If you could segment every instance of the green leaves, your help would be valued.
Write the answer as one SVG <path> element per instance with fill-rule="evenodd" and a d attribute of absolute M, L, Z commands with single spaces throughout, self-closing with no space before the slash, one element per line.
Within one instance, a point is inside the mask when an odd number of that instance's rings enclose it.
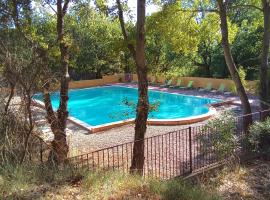
<path fill-rule="evenodd" d="M 207 124 L 203 129 L 198 138 L 202 145 L 201 149 L 202 153 L 204 153 L 208 154 L 213 153 L 217 155 L 221 160 L 227 158 L 231 155 L 233 154 L 236 149 L 237 145 L 237 139 L 235 134 L 236 128 L 235 117 L 232 113 L 228 112 L 225 112 L 221 114 L 223 115 L 211 120 L 207 123 Z"/>
<path fill-rule="evenodd" d="M 150 36 L 154 34 L 159 33 L 160 40 L 166 41 L 170 44 L 173 51 L 177 53 L 188 53 L 192 51 L 196 51 L 197 47 L 197 40 L 196 36 L 198 35 L 198 26 L 193 15 L 188 13 L 180 12 L 178 5 L 171 5 L 165 7 L 162 11 L 155 13 L 151 16 L 149 18 L 147 22 L 147 32 Z"/>
<path fill-rule="evenodd" d="M 94 71 L 92 72 L 101 71 L 102 73 L 106 73 L 112 71 L 117 70 L 117 66 L 120 59 L 121 53 L 120 53 L 123 49 L 121 31 L 117 21 L 109 18 L 104 14 L 98 12 L 91 8 L 86 5 L 79 5 L 75 7 L 70 16 L 69 24 L 68 24 L 71 35 L 73 39 L 73 55 L 74 63 L 73 67 L 80 71 Z M 116 70 L 111 65 L 115 65 Z"/>
<path fill-rule="evenodd" d="M 265 158 L 269 159 L 270 157 L 269 155 L 270 151 L 270 146 L 269 148 L 270 140 L 270 118 L 268 117 L 265 121 L 259 122 L 255 122 L 250 128 L 250 132 L 248 136 L 248 141 L 253 151 L 262 154 Z"/>

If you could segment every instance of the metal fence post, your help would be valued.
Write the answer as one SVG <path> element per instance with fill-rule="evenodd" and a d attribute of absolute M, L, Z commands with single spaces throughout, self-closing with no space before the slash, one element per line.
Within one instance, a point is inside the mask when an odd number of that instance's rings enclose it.
<path fill-rule="evenodd" d="M 192 164 L 193 166 L 192 157 L 192 144 L 191 131 L 191 127 L 189 127 L 189 150 L 190 164 L 190 173 L 192 173 L 193 169 Z"/>

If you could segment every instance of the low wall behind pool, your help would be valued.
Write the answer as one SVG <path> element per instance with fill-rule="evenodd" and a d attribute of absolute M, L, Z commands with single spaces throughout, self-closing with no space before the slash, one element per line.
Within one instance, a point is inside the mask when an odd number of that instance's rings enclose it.
<path fill-rule="evenodd" d="M 187 85 L 189 81 L 194 81 L 193 83 L 193 87 L 196 88 L 202 88 L 206 87 L 207 83 L 211 82 L 212 84 L 213 89 L 218 89 L 221 83 L 225 84 L 226 88 L 224 89 L 229 90 L 231 90 L 235 84 L 234 83 L 231 79 L 219 79 L 213 78 L 195 77 L 175 77 L 171 79 L 173 80 L 172 84 L 176 84 L 178 78 L 182 80 L 182 81 L 181 85 L 185 86 Z M 257 81 L 247 81 L 247 86 L 248 92 L 254 93 L 256 89 Z M 164 83 L 166 79 L 165 76 L 159 75 L 160 76 L 150 75 L 147 78 L 153 80 L 153 78 L 156 78 L 156 82 L 160 83 Z M 138 79 L 136 74 L 134 74 L 132 75 L 133 81 L 137 81 Z"/>
<path fill-rule="evenodd" d="M 116 75 L 111 75 L 105 76 L 101 79 L 86 80 L 76 81 L 71 81 L 69 85 L 70 89 L 83 88 L 98 86 L 100 86 L 108 84 L 112 84 L 122 82 L 126 81 L 125 80 L 125 75 L 123 74 L 114 74 Z M 221 83 L 224 83 L 226 87 L 226 90 L 230 90 L 234 86 L 234 82 L 232 80 L 228 79 L 205 78 L 199 77 L 179 77 L 182 81 L 182 85 L 187 85 L 190 80 L 194 81 L 193 86 L 196 88 L 204 88 L 207 84 L 207 83 L 211 82 L 212 84 L 213 89 L 218 89 Z M 257 81 L 247 81 L 249 92 L 254 93 L 256 90 Z M 160 76 L 149 75 L 148 78 L 152 80 L 155 76 L 156 77 L 156 81 L 163 84 L 166 78 L 165 77 L 160 75 Z M 136 74 L 132 74 L 132 80 L 134 81 L 138 81 L 137 76 Z M 178 78 L 176 76 L 173 80 L 172 84 L 176 84 Z"/>
<path fill-rule="evenodd" d="M 85 80 L 77 81 L 72 81 L 69 83 L 69 87 L 70 89 L 83 88 L 98 86 L 100 86 L 108 84 L 112 84 L 116 83 L 123 82 L 124 78 L 124 74 L 115 74 L 117 75 L 113 75 L 103 76 L 102 79 Z"/>

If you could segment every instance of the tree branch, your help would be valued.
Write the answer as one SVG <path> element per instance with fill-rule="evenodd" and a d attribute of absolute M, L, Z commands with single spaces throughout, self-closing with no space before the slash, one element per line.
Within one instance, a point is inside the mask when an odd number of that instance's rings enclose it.
<path fill-rule="evenodd" d="M 123 15 L 123 11 L 120 0 L 116 0 L 117 5 L 118 9 L 118 15 L 119 19 L 122 32 L 123 36 L 128 48 L 134 59 L 135 62 L 136 60 L 136 52 L 135 48 L 129 41 L 127 33 L 125 26 L 124 18 Z"/>
<path fill-rule="evenodd" d="M 52 9 L 55 14 L 57 14 L 57 12 L 53 7 L 52 5 L 51 7 L 51 4 L 47 2 L 47 5 Z"/>
<path fill-rule="evenodd" d="M 185 12 L 189 12 L 193 13 L 198 12 L 216 12 L 217 14 L 218 10 L 216 9 L 192 9 L 194 10 L 188 9 L 180 9 L 175 11 Z"/>
<path fill-rule="evenodd" d="M 63 13 L 63 15 L 65 15 L 67 11 L 69 2 L 71 0 L 65 0 L 62 11 Z"/>
<path fill-rule="evenodd" d="M 229 9 L 230 9 L 245 8 L 243 7 L 250 9 L 253 9 L 251 8 L 256 9 L 262 12 L 263 10 L 263 9 L 254 5 L 248 4 L 249 5 L 245 4 L 239 4 L 241 5 L 230 6 Z"/>

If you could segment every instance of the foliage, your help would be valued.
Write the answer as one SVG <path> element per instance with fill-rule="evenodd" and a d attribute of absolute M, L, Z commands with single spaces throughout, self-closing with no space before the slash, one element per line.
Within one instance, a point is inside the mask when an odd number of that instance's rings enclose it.
<path fill-rule="evenodd" d="M 165 199 L 169 200 L 186 199 L 192 200 L 199 199 L 203 200 L 210 199 L 219 199 L 215 193 L 212 194 L 202 190 L 199 186 L 194 186 L 187 182 L 184 182 L 180 180 L 160 181 L 156 179 L 152 178 L 148 178 L 142 179 L 141 177 L 123 174 L 120 174 L 116 172 L 106 172 L 105 174 L 103 173 L 89 174 L 83 182 L 85 189 L 89 191 L 89 198 L 98 199 L 121 199 L 126 198 L 131 199 L 135 198 L 146 199 Z M 99 191 L 103 188 L 102 192 Z"/>
<path fill-rule="evenodd" d="M 191 58 L 197 49 L 198 39 L 197 41 L 198 31 L 198 25 L 193 15 L 181 12 L 179 12 L 178 4 L 173 4 L 164 7 L 161 11 L 154 13 L 147 18 L 147 59 L 151 72 L 156 73 L 162 73 L 171 71 L 180 68 L 184 68 L 188 66 L 187 58 Z M 170 23 L 166 23 L 168 19 L 170 19 Z"/>
<path fill-rule="evenodd" d="M 235 150 L 237 146 L 237 140 L 235 134 L 236 130 L 235 117 L 231 112 L 227 111 L 226 111 L 222 113 L 222 115 L 209 121 L 205 126 L 202 131 L 198 138 L 201 143 L 202 141 L 202 152 L 205 153 L 209 153 L 213 152 L 221 159 L 228 158 L 228 155 L 233 155 Z"/>
<path fill-rule="evenodd" d="M 242 21 L 232 47 L 232 52 L 234 56 L 235 62 L 239 65 L 243 66 L 243 67 L 247 73 L 247 79 L 250 80 L 258 79 L 259 67 L 260 63 L 259 60 L 259 56 L 261 52 L 261 47 L 262 43 L 261 41 L 263 30 L 262 19 L 260 15 L 258 14 L 250 23 L 247 19 Z"/>
<path fill-rule="evenodd" d="M 154 178 L 143 178 L 136 176 L 109 171 L 105 172 L 90 172 L 83 169 L 65 168 L 60 170 L 46 166 L 37 166 L 29 163 L 19 166 L 7 165 L 0 168 L 0 194 L 8 199 L 74 199 L 74 193 L 78 198 L 85 199 L 165 199 L 169 200 L 184 199 L 195 200 L 199 199 L 204 200 L 216 200 L 220 199 L 215 191 L 207 191 L 199 186 L 179 180 L 161 181 Z"/>
<path fill-rule="evenodd" d="M 270 155 L 270 119 L 269 117 L 264 121 L 258 122 L 254 122 L 254 123 L 250 128 L 250 132 L 248 136 L 248 141 L 252 148 L 254 152 L 256 152 L 262 155 L 266 158 L 268 159 L 270 158 L 269 153 Z"/>
<path fill-rule="evenodd" d="M 128 111 L 124 111 L 126 112 L 120 111 L 120 112 L 110 116 L 112 118 L 118 119 L 121 120 L 121 117 L 125 116 L 126 117 L 133 118 L 135 115 L 136 114 L 137 102 L 133 101 L 134 100 L 129 99 L 126 97 L 125 96 L 122 100 L 122 105 L 126 106 L 127 110 Z M 149 112 L 148 110 L 149 117 L 152 117 L 154 112 L 158 111 L 160 104 L 160 102 L 158 101 L 153 101 L 155 102 L 151 102 L 149 106 Z"/>
<path fill-rule="evenodd" d="M 199 24 L 199 33 L 198 37 L 199 39 L 198 50 L 197 55 L 194 62 L 195 64 L 196 65 L 202 68 L 203 75 L 206 76 L 210 77 L 215 76 L 224 76 L 220 72 L 215 69 L 216 62 L 218 61 L 217 54 L 223 56 L 223 52 L 219 51 L 216 49 L 220 47 L 221 40 L 220 27 L 220 20 L 218 14 L 214 13 L 207 13 L 202 17 L 202 21 Z M 234 24 L 232 24 L 230 20 L 228 20 L 229 38 L 230 43 L 233 43 L 237 33 L 238 27 Z M 217 63 L 218 67 L 221 68 L 222 64 L 223 63 Z"/>
<path fill-rule="evenodd" d="M 222 78 L 227 78 L 229 74 L 225 62 L 221 45 L 221 38 L 218 15 L 213 12 L 182 12 L 181 9 L 216 9 L 216 1 L 168 1 L 150 1 L 149 4 L 156 4 L 162 6 L 160 10 L 147 16 L 146 23 L 146 48 L 148 69 L 153 73 L 169 74 L 169 76 L 202 76 Z M 98 0 L 91 4 L 87 1 L 79 1 L 71 6 L 71 11 L 67 13 L 66 28 L 66 40 L 70 47 L 70 57 L 71 75 L 78 74 L 74 79 L 87 78 L 99 78 L 104 74 L 109 74 L 123 72 L 135 72 L 134 63 L 128 50 L 124 44 L 114 5 L 103 0 Z M 242 9 L 228 9 L 228 20 L 229 38 L 234 59 L 238 66 L 243 66 L 248 80 L 258 79 L 258 68 L 260 64 L 261 42 L 263 30 L 262 12 L 256 9 L 238 6 L 245 3 L 261 7 L 261 2 L 251 0 L 247 2 L 242 0 L 230 2 L 229 6 L 237 6 Z M 50 12 L 43 2 L 35 2 L 35 6 L 31 7 L 31 26 L 24 26 L 26 35 L 49 52 L 48 63 L 53 72 L 57 72 L 60 57 L 60 53 L 57 46 L 55 29 L 56 23 L 56 17 L 54 12 Z M 130 17 L 131 11 L 127 3 L 123 0 L 125 15 L 129 19 L 126 23 L 130 43 L 135 44 L 135 34 L 136 26 Z M 12 20 L 4 11 L 1 16 L 3 20 L 0 26 L 0 34 L 4 34 L 8 31 L 12 31 Z M 29 16 L 23 10 L 19 17 L 24 25 Z M 4 0 L 1 9 L 5 10 L 8 2 Z M 15 40 L 19 37 L 15 35 L 8 36 Z"/>
<path fill-rule="evenodd" d="M 60 185 L 67 184 L 71 180 L 78 178 L 76 177 L 81 177 L 84 172 L 83 170 L 78 171 L 73 168 L 67 167 L 59 169 L 44 165 L 39 166 L 30 162 L 28 162 L 21 165 L 7 164 L 0 166 L 0 195 L 6 199 L 39 199 L 50 186 L 51 185 Z"/>
<path fill-rule="evenodd" d="M 72 64 L 72 68 L 82 72 L 90 72 L 97 73 L 98 78 L 103 74 L 118 72 L 123 68 L 121 61 L 124 50 L 124 46 L 121 41 L 122 41 L 121 31 L 117 20 L 111 19 L 107 16 L 94 10 L 86 4 L 80 4 L 74 8 L 69 17 L 69 27 L 73 41 Z"/>
<path fill-rule="evenodd" d="M 246 72 L 242 66 L 241 65 L 238 69 L 239 76 L 241 81 L 244 88 L 247 89 L 248 84 L 246 80 Z M 235 85 L 232 85 L 232 87 L 230 89 L 232 92 L 237 93 L 237 90 Z"/>

